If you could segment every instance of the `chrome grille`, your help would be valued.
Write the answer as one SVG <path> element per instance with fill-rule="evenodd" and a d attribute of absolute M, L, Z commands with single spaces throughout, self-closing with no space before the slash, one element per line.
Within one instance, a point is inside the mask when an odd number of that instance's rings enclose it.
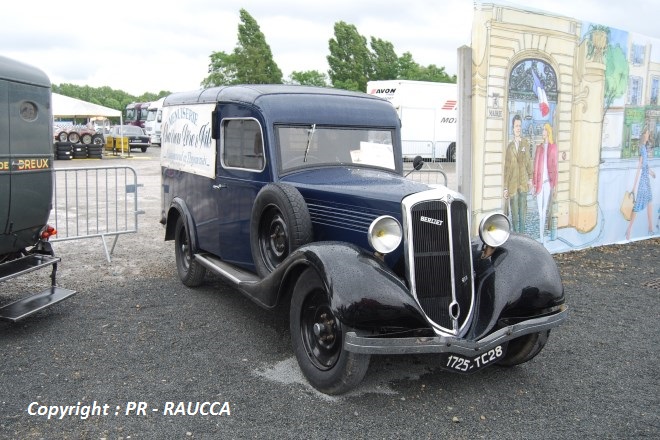
<path fill-rule="evenodd" d="M 473 280 L 467 206 L 463 200 L 454 198 L 446 192 L 435 190 L 410 196 L 404 200 L 404 214 L 406 226 L 406 256 L 412 292 L 429 319 L 439 331 L 458 336 L 468 323 L 472 312 L 473 296 Z"/>

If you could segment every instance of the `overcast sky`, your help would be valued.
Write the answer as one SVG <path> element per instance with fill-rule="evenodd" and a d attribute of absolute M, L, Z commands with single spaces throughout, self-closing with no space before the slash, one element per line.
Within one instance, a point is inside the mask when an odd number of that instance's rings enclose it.
<path fill-rule="evenodd" d="M 71 0 L 60 2 L 49 0 L 35 0 L 31 2 L 14 1 L 4 2 L 0 16 L 0 55 L 32 64 L 46 72 L 54 84 L 70 83 L 95 87 L 108 86 L 137 96 L 147 92 L 195 90 L 207 75 L 210 54 L 215 51 L 231 52 L 236 47 L 240 7 L 245 8 L 258 23 L 285 78 L 293 71 L 314 70 L 327 71 L 328 40 L 334 37 L 333 24 L 340 21 L 355 25 L 359 33 L 368 39 L 372 36 L 392 42 L 398 55 L 409 51 L 418 64 L 444 66 L 448 74 L 456 74 L 458 47 L 470 44 L 474 0 L 278 0 L 246 0 L 239 2 L 216 0 L 157 1 L 143 0 L 119 0 L 107 2 Z M 526 0 L 515 4 L 635 32 L 660 39 L 660 0 L 606 0 Z"/>

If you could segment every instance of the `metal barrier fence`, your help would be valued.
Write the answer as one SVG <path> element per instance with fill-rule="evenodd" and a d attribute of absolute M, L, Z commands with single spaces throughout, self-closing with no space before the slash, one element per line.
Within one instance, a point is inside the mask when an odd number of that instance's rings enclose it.
<path fill-rule="evenodd" d="M 404 173 L 405 177 L 412 180 L 430 185 L 441 185 L 448 186 L 448 180 L 447 175 L 442 167 L 439 163 L 429 163 L 425 162 L 423 166 L 420 170 L 416 170 L 408 169 L 407 164 L 404 164 Z"/>
<path fill-rule="evenodd" d="M 138 185 L 136 171 L 130 167 L 95 167 L 93 168 L 66 168 L 54 170 L 54 183 L 53 206 L 49 221 L 57 231 L 57 238 L 50 241 L 61 241 L 97 237 L 101 237 L 107 260 L 111 262 L 111 257 L 120 234 L 136 233 L 138 228 L 138 215 L 145 212 L 138 210 L 138 199 L 137 188 L 143 185 Z M 110 236 L 115 236 L 110 251 L 105 239 Z"/>

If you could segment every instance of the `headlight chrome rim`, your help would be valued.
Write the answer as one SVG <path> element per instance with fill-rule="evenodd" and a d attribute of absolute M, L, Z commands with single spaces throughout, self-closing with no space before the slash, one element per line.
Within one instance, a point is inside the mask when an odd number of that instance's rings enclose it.
<path fill-rule="evenodd" d="M 388 254 L 394 251 L 401 243 L 403 235 L 403 230 L 401 225 L 397 219 L 388 215 L 383 215 L 374 220 L 369 227 L 368 232 L 368 241 L 371 247 L 377 252 L 383 254 Z"/>
<path fill-rule="evenodd" d="M 511 226 L 509 218 L 501 213 L 492 213 L 483 218 L 480 223 L 479 230 L 479 235 L 482 241 L 487 245 L 493 247 L 498 247 L 504 244 L 509 238 L 511 230 Z"/>

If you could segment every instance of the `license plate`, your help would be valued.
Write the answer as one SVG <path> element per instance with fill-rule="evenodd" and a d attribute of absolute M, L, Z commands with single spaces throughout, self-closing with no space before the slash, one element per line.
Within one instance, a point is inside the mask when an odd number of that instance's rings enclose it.
<path fill-rule="evenodd" d="M 483 354 L 473 357 L 467 357 L 451 353 L 444 356 L 443 363 L 443 367 L 452 371 L 467 373 L 473 372 L 481 369 L 495 362 L 503 357 L 505 353 L 505 347 L 501 345 L 482 353 Z"/>

